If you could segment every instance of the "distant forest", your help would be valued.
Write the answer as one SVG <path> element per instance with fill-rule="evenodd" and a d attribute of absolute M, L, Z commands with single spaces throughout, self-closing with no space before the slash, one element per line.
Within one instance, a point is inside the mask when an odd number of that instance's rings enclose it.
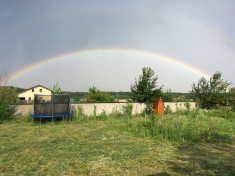
<path fill-rule="evenodd" d="M 116 99 L 129 99 L 130 97 L 130 92 L 123 92 L 119 91 L 121 92 L 105 92 L 107 93 L 114 97 Z M 89 92 L 69 92 L 65 91 L 64 94 L 66 94 L 70 95 L 71 99 L 75 98 L 73 97 L 78 97 L 80 99 L 84 99 Z M 191 99 L 191 94 L 189 93 L 184 93 L 172 92 L 172 97 L 175 98 L 182 98 Z"/>
<path fill-rule="evenodd" d="M 114 97 L 116 99 L 129 99 L 130 97 L 130 92 L 124 92 L 120 91 L 118 92 L 105 92 L 107 93 Z M 85 99 L 89 92 L 76 92 L 64 91 L 64 94 L 66 94 L 70 95 L 71 99 L 74 99 L 74 97 L 78 97 L 80 99 Z M 171 93 L 173 98 L 179 98 L 192 99 L 191 96 L 191 95 L 192 94 L 188 93 L 173 92 Z M 19 93 L 23 91 L 28 90 L 26 89 L 16 87 L 12 87 L 10 86 L 11 88 L 15 88 L 17 93 Z"/>

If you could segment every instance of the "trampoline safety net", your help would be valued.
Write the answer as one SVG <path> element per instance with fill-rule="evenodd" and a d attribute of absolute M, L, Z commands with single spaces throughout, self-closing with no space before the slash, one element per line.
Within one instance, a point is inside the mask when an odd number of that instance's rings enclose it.
<path fill-rule="evenodd" d="M 38 95 L 36 94 L 34 98 L 34 116 L 50 116 L 54 117 L 58 116 L 69 115 L 70 113 L 70 99 L 69 95 Z"/>

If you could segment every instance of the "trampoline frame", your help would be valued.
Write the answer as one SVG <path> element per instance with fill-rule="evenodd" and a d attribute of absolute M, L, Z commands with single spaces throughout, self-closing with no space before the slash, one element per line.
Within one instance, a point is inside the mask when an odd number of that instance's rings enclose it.
<path fill-rule="evenodd" d="M 64 117 L 69 117 L 73 115 L 70 113 L 55 115 L 54 114 L 54 105 L 53 100 L 54 102 L 54 96 L 66 96 L 64 95 L 68 96 L 68 103 L 65 104 L 68 104 L 69 111 L 68 109 L 69 113 L 70 111 L 70 96 L 67 94 L 50 94 L 52 95 L 44 94 L 35 94 L 34 97 L 34 114 L 35 112 L 35 102 L 36 96 L 51 96 L 51 102 L 52 112 L 51 110 L 52 115 L 40 115 L 30 114 L 30 115 L 33 119 L 36 118 L 40 118 L 40 124 L 41 122 L 41 118 L 52 118 L 52 122 L 53 122 L 53 118 L 56 118 L 63 117 L 63 121 L 64 119 Z M 37 103 L 40 104 L 44 104 L 42 103 Z"/>

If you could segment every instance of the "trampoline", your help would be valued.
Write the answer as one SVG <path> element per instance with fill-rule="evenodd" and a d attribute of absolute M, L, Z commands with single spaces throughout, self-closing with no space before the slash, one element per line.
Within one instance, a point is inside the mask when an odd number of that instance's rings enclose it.
<path fill-rule="evenodd" d="M 40 123 L 41 121 L 41 119 L 50 118 L 51 118 L 53 122 L 54 118 L 63 118 L 72 116 L 72 114 L 70 114 L 70 99 L 69 95 L 61 94 L 63 95 L 53 95 L 55 94 L 49 95 L 35 94 L 34 99 L 34 114 L 31 114 L 31 117 L 36 118 L 40 118 Z"/>

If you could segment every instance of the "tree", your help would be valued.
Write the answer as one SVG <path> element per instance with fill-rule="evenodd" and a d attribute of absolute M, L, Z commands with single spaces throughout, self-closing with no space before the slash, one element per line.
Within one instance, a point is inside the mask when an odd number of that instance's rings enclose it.
<path fill-rule="evenodd" d="M 7 87 L 6 85 L 7 81 L 7 76 L 2 77 L 2 75 L 0 75 L 0 83 L 3 85 L 0 85 L 0 122 L 1 124 L 4 120 L 8 120 L 14 115 L 15 111 L 15 106 L 11 106 L 11 103 L 16 103 L 18 100 L 18 94 L 16 92 L 16 88 L 11 87 Z"/>
<path fill-rule="evenodd" d="M 142 70 L 142 75 L 139 76 L 139 80 L 137 81 L 136 79 L 134 85 L 131 85 L 131 92 L 130 97 L 135 101 L 148 103 L 154 101 L 156 97 L 158 97 L 162 96 L 162 85 L 159 89 L 156 85 L 158 79 L 157 75 L 155 78 L 154 76 L 155 72 L 149 67 L 143 67 Z"/>
<path fill-rule="evenodd" d="M 94 86 L 91 88 L 89 88 L 89 92 L 86 98 L 87 102 L 115 102 L 115 98 L 107 93 L 101 91 L 95 87 Z"/>
<path fill-rule="evenodd" d="M 231 98 L 235 98 L 235 87 L 234 87 L 232 88 L 231 88 L 228 94 L 228 97 Z"/>
<path fill-rule="evenodd" d="M 162 93 L 161 97 L 163 102 L 171 102 L 173 98 L 173 94 L 172 94 L 171 90 L 166 90 L 166 91 Z"/>
<path fill-rule="evenodd" d="M 63 92 L 58 84 L 58 83 L 57 81 L 56 85 L 53 86 L 53 90 L 54 94 L 63 94 L 65 92 Z"/>
<path fill-rule="evenodd" d="M 220 105 L 224 105 L 226 100 L 227 95 L 227 90 L 229 86 L 232 83 L 228 83 L 228 82 L 223 80 L 222 77 L 222 73 L 218 72 L 217 72 L 209 79 L 211 80 L 207 80 L 203 77 L 199 80 L 197 84 L 193 83 L 192 88 L 192 93 L 195 101 L 198 102 L 202 109 L 203 108 L 209 109 L 214 107 L 218 104 Z"/>

